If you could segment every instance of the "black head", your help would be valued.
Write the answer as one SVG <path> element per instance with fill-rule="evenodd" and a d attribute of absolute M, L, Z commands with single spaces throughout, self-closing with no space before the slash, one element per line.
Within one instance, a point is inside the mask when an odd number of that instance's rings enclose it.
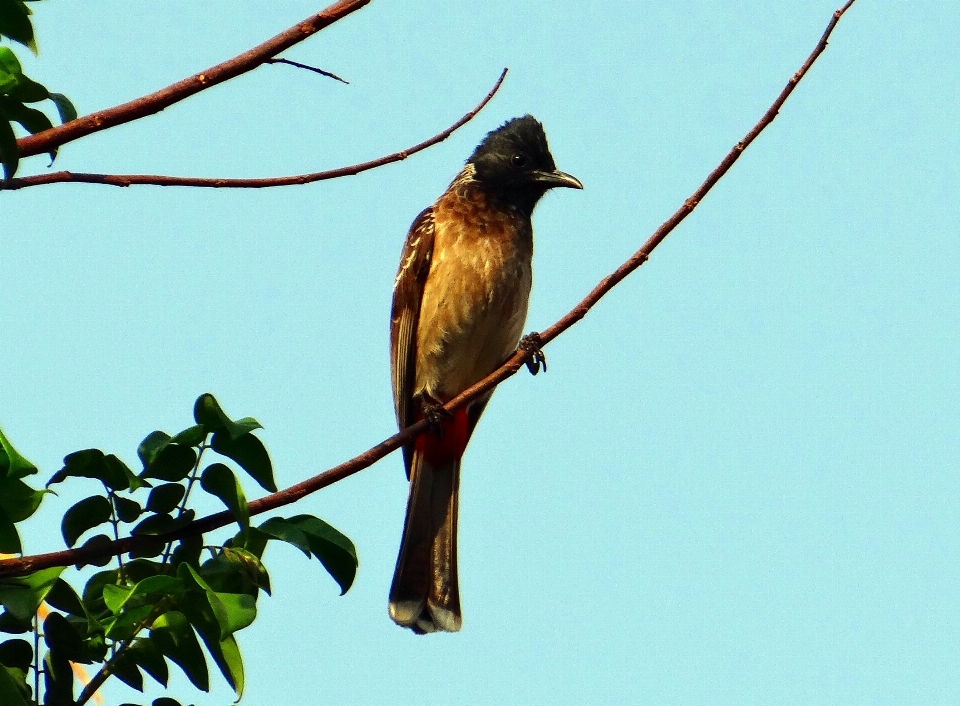
<path fill-rule="evenodd" d="M 582 184 L 571 175 L 558 171 L 548 147 L 546 135 L 541 124 L 531 114 L 508 121 L 501 127 L 489 133 L 476 149 L 468 161 L 475 166 L 475 178 L 496 194 L 529 213 L 547 190 L 556 187 L 583 188 Z"/>

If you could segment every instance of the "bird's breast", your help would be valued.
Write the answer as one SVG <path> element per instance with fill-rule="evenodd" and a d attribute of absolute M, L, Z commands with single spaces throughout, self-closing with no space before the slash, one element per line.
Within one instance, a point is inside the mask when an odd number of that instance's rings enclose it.
<path fill-rule="evenodd" d="M 435 205 L 435 229 L 433 255 L 423 294 L 418 327 L 416 392 L 426 390 L 438 400 L 445 401 L 483 378 L 499 366 L 515 349 L 523 330 L 532 281 L 532 228 L 528 217 L 494 202 L 478 188 L 468 186 L 448 191 Z"/>

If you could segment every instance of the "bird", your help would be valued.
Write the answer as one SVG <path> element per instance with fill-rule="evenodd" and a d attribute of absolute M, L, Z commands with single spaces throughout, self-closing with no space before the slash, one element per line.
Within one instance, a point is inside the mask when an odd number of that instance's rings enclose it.
<path fill-rule="evenodd" d="M 389 597 L 389 614 L 394 622 L 418 634 L 459 631 L 462 623 L 457 564 L 457 516 L 461 458 L 492 391 L 451 414 L 441 406 L 498 368 L 518 347 L 525 322 L 532 281 L 533 230 L 530 217 L 543 194 L 555 187 L 583 189 L 581 181 L 557 169 L 542 124 L 530 114 L 509 120 L 485 136 L 442 196 L 417 216 L 406 236 L 393 289 L 390 336 L 391 372 L 396 417 L 401 430 L 426 418 L 431 429 L 402 447 L 409 490 L 403 534 Z"/>

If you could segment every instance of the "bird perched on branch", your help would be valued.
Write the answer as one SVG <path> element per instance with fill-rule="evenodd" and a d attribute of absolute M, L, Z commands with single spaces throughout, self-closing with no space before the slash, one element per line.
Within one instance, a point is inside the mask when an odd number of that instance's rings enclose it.
<path fill-rule="evenodd" d="M 389 615 L 397 623 L 419 633 L 460 630 L 461 614 L 457 574 L 456 532 L 460 465 L 464 449 L 492 393 L 481 397 L 450 415 L 441 406 L 498 368 L 517 348 L 525 321 L 532 278 L 533 237 L 531 215 L 538 201 L 551 187 L 584 188 L 576 178 L 556 169 L 542 125 L 531 115 L 513 119 L 488 134 L 444 193 L 415 219 L 407 235 L 394 288 L 391 323 L 391 369 L 396 415 L 401 429 L 427 418 L 432 430 L 404 446 L 403 455 L 410 486 L 403 536 L 389 598 Z"/>

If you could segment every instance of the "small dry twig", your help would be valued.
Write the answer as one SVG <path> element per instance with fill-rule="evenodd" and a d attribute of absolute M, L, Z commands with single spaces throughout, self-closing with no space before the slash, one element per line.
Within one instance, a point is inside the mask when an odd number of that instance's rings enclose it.
<path fill-rule="evenodd" d="M 337 21 L 368 4 L 371 0 L 340 0 L 263 43 L 235 57 L 153 93 L 123 104 L 87 115 L 48 130 L 18 139 L 17 146 L 21 158 L 54 151 L 61 145 L 92 133 L 154 114 L 188 97 L 256 68 L 270 59 Z"/>
<path fill-rule="evenodd" d="M 334 73 L 312 66 L 283 58 L 274 58 L 265 60 L 265 63 L 272 64 L 285 64 L 311 71 L 336 80 L 345 84 L 349 84 L 349 82 Z"/>

